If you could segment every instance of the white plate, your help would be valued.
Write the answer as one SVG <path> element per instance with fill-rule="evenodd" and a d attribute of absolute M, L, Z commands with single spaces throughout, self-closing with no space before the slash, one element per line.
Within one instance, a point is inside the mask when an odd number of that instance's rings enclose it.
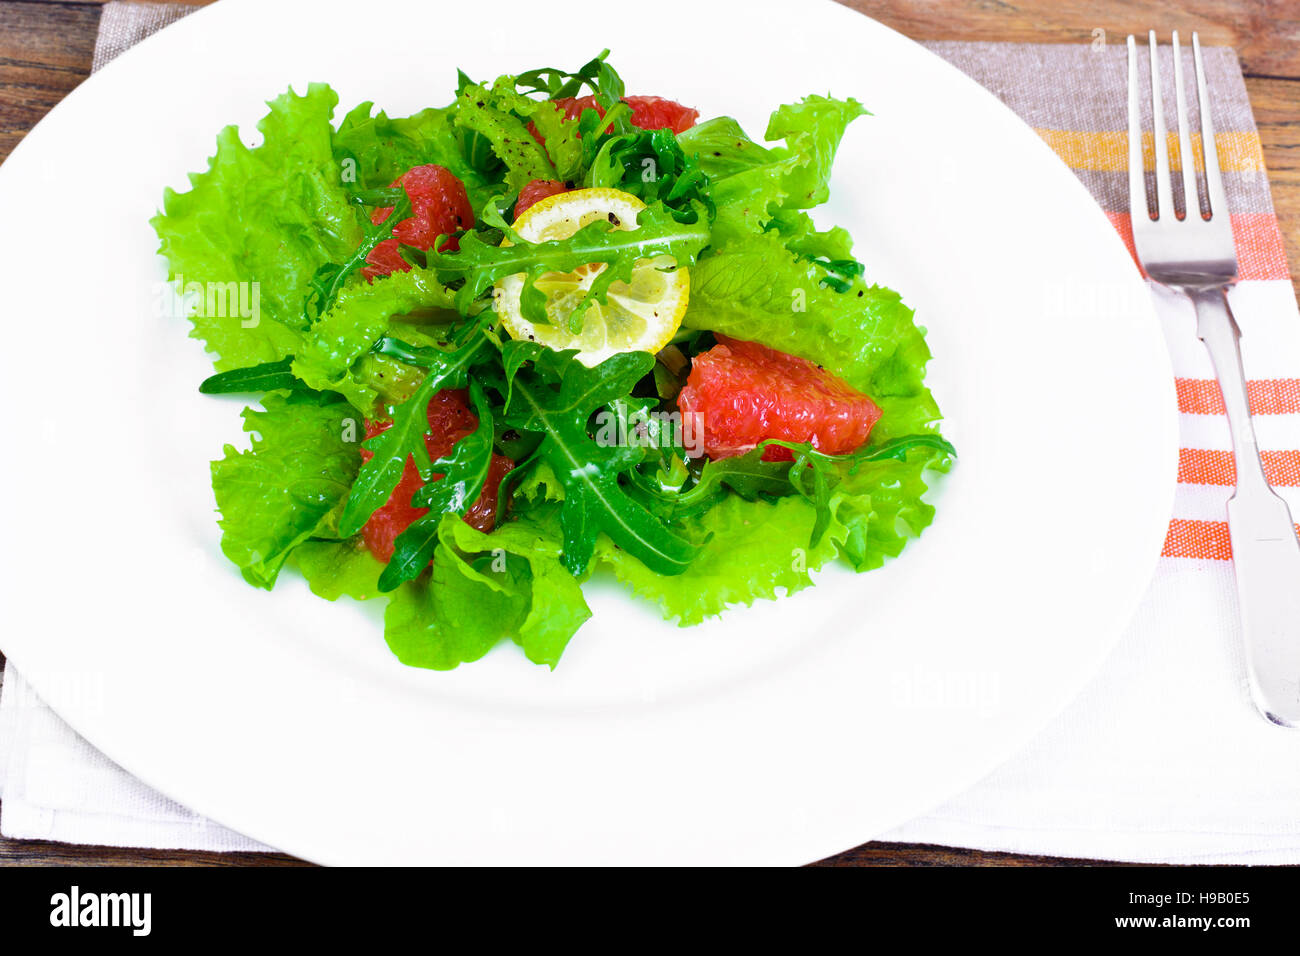
<path fill-rule="evenodd" d="M 453 5 L 379 0 L 290 4 L 226 0 L 146 41 L 76 90 L 30 134 L 0 171 L 0 310 L 9 333 L 2 393 L 13 420 L 0 501 L 4 523 L 3 650 L 59 714 L 121 765 L 195 810 L 285 850 L 322 862 L 799 863 L 851 847 L 968 786 L 1012 753 L 1073 696 L 1104 659 L 1136 604 L 1159 551 L 1172 499 L 1176 442 L 1171 372 L 1146 292 L 1107 220 L 1056 156 L 990 94 L 900 35 L 833 3 L 709 4 L 671 0 L 646 8 L 567 4 L 563 19 L 502 0 Z M 162 269 L 148 222 L 166 185 L 203 166 L 221 125 L 238 121 L 250 136 L 264 99 L 313 79 L 333 82 L 346 108 L 368 97 L 398 115 L 448 99 L 458 64 L 477 77 L 544 64 L 578 64 L 606 45 L 632 90 L 678 97 L 710 115 L 729 112 L 760 134 L 770 108 L 813 91 L 858 96 L 875 114 L 850 128 L 822 222 L 848 225 L 873 278 L 901 289 L 931 333 L 933 384 L 962 459 L 940 495 L 938 521 L 900 560 L 871 575 L 827 574 L 817 588 L 692 629 L 674 629 L 622 594 L 604 593 L 555 674 L 528 664 L 509 646 L 451 674 L 403 668 L 387 653 L 374 608 L 316 600 L 292 577 L 268 594 L 248 588 L 220 555 L 206 463 L 240 435 L 237 403 L 200 397 L 194 387 L 210 368 L 184 323 L 159 317 L 153 305 Z"/>

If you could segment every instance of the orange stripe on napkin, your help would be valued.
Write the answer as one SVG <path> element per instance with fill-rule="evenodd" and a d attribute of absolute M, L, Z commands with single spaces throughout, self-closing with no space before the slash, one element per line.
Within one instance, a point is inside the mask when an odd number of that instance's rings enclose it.
<path fill-rule="evenodd" d="M 1300 413 L 1300 379 L 1262 379 L 1247 381 L 1247 388 L 1251 414 L 1256 415 L 1289 414 Z M 1218 384 L 1214 379 L 1201 379 L 1178 378 L 1175 380 L 1179 411 L 1188 414 L 1226 414 Z"/>
<path fill-rule="evenodd" d="M 1231 560 L 1232 554 L 1227 521 L 1208 521 L 1175 518 L 1170 521 L 1167 537 L 1162 552 L 1162 557 L 1220 560 Z M 1300 536 L 1300 525 L 1295 529 Z"/>
<path fill-rule="evenodd" d="M 1128 172 L 1128 131 L 1092 132 L 1039 128 L 1035 130 L 1072 169 L 1111 172 Z M 1221 171 L 1264 173 L 1264 163 L 1260 138 L 1256 132 L 1231 131 L 1217 133 L 1215 138 Z M 1167 139 L 1171 170 L 1182 170 L 1177 132 L 1168 132 Z M 1146 131 L 1143 135 L 1144 162 L 1147 169 L 1155 169 L 1154 134 Z M 1204 165 L 1200 151 L 1200 132 L 1192 134 L 1192 151 L 1197 172 L 1203 172 Z"/>
<path fill-rule="evenodd" d="M 1214 559 L 1212 560 L 1231 560 L 1231 545 L 1226 521 L 1221 522 L 1183 519 L 1171 519 L 1161 557 Z"/>
<path fill-rule="evenodd" d="M 1224 450 L 1190 449 L 1182 448 L 1179 454 L 1178 482 L 1186 484 L 1233 486 L 1236 482 L 1235 456 L 1232 452 Z M 1300 450 L 1262 450 L 1260 454 L 1266 478 L 1271 485 L 1281 487 L 1300 487 Z"/>
<path fill-rule="evenodd" d="M 1230 216 L 1238 260 L 1240 280 L 1286 280 L 1290 278 L 1284 243 L 1277 220 L 1271 213 L 1244 213 Z M 1137 259 L 1129 213 L 1124 212 L 1106 212 L 1107 216 L 1125 243 L 1135 263 Z"/>

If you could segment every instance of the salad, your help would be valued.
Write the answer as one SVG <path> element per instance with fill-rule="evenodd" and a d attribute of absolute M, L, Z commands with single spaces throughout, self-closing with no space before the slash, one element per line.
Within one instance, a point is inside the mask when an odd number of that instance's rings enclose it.
<path fill-rule="evenodd" d="M 700 121 L 697 111 L 660 97 L 628 95 L 606 52 L 571 73 L 547 67 L 479 83 L 460 72 L 452 104 L 395 119 L 365 102 L 334 122 L 337 95 L 324 83 L 271 100 L 254 147 L 232 126 L 218 134 L 216 154 L 184 193 L 168 190 L 154 224 L 173 284 L 216 369 L 201 392 L 260 396 L 242 413 L 250 441 L 210 465 L 224 552 L 250 584 L 269 590 L 289 564 L 325 599 L 385 600 L 385 641 L 405 664 L 445 670 L 480 658 L 501 641 L 514 641 L 530 661 L 553 667 L 589 613 L 582 584 L 608 575 L 682 625 L 811 585 L 810 572 L 836 560 L 862 572 L 878 567 L 932 522 L 926 472 L 947 470 L 955 452 L 938 432 L 939 410 L 923 380 L 930 350 L 899 294 L 869 282 L 843 228 L 818 229 L 806 211 L 826 201 L 833 156 L 849 123 L 867 112 L 856 100 L 813 95 L 775 109 L 761 143 L 725 115 Z"/>

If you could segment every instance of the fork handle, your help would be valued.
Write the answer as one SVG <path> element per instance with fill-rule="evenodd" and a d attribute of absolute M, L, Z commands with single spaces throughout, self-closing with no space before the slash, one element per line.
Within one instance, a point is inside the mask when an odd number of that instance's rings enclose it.
<path fill-rule="evenodd" d="M 1213 288 L 1189 291 L 1197 313 L 1197 336 L 1204 342 L 1214 364 L 1229 423 L 1236 462 L 1237 488 L 1228 503 L 1228 524 L 1236 580 L 1248 678 L 1254 704 L 1268 720 L 1286 727 L 1300 727 L 1300 542 L 1287 504 L 1271 490 L 1264 474 L 1253 429 L 1239 343 L 1240 332 L 1228 303 L 1226 289 Z"/>

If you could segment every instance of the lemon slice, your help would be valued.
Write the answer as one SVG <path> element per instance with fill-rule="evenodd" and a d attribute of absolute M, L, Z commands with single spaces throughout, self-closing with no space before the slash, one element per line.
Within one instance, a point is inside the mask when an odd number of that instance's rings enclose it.
<path fill-rule="evenodd" d="M 509 334 L 517 339 L 535 341 L 556 350 L 579 349 L 578 360 L 591 368 L 618 352 L 639 351 L 657 352 L 669 343 L 685 316 L 689 295 L 689 275 L 686 267 L 676 268 L 673 256 L 663 255 L 636 261 L 630 282 L 619 280 L 609 286 L 606 302 L 593 301 L 583 316 L 581 332 L 569 331 L 569 317 L 605 266 L 602 262 L 584 266 L 570 273 L 545 273 L 535 284 L 546 298 L 547 323 L 533 323 L 523 316 L 520 303 L 525 277 L 522 273 L 507 277 L 496 283 L 495 308 Z M 525 241 L 538 242 L 567 238 L 593 221 L 608 220 L 614 229 L 635 230 L 637 215 L 646 207 L 636 196 L 610 188 L 589 188 L 553 195 L 531 206 L 513 225 Z"/>

